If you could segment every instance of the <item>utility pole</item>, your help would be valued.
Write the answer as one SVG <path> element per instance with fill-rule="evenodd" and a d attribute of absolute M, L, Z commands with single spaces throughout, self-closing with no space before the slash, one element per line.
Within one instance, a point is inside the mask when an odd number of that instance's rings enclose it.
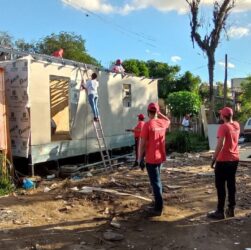
<path fill-rule="evenodd" d="M 224 93 L 223 106 L 226 106 L 227 92 L 227 87 L 228 71 L 228 57 L 226 53 L 225 56 L 225 72 L 224 87 Z"/>

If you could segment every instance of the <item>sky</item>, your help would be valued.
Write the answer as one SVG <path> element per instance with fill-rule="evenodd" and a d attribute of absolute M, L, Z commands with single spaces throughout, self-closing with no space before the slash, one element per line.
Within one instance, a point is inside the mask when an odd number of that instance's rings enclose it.
<path fill-rule="evenodd" d="M 154 60 L 167 63 L 171 65 L 179 65 L 182 73 L 188 70 L 197 75 L 204 81 L 208 83 L 207 58 L 197 46 L 193 47 L 190 36 L 189 15 L 188 6 L 185 0 L 1 0 L 1 12 L 0 31 L 8 32 L 14 39 L 23 39 L 29 42 L 36 41 L 52 33 L 59 33 L 60 31 L 73 32 L 82 36 L 86 42 L 86 48 L 89 54 L 97 59 L 105 67 L 109 67 L 110 63 L 118 59 L 127 60 L 125 59 Z M 251 72 L 251 0 L 236 0 L 236 5 L 229 17 L 227 30 L 228 38 L 224 34 L 216 51 L 215 81 L 224 81 L 224 56 L 228 54 L 228 79 L 248 76 Z M 212 13 L 212 0 L 201 0 L 202 7 L 201 16 L 204 23 L 209 23 Z"/>

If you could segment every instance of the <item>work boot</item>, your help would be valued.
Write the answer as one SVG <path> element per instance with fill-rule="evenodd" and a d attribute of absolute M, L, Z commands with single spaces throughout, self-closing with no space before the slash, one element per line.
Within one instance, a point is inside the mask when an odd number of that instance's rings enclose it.
<path fill-rule="evenodd" d="M 227 218 L 235 217 L 235 215 L 234 208 L 227 208 L 225 213 Z"/>
<path fill-rule="evenodd" d="M 162 210 L 157 210 L 153 208 L 151 208 L 147 210 L 146 213 L 146 217 L 156 217 L 161 216 L 162 212 Z"/>
<path fill-rule="evenodd" d="M 225 217 L 224 212 L 221 212 L 217 210 L 216 211 L 212 211 L 207 214 L 207 218 L 219 220 L 225 219 Z"/>

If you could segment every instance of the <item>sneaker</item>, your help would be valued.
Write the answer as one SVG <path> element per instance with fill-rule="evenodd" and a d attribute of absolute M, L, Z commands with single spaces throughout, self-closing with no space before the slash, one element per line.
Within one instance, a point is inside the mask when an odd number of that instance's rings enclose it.
<path fill-rule="evenodd" d="M 225 219 L 225 217 L 224 212 L 221 212 L 217 210 L 216 211 L 212 211 L 207 214 L 207 218 L 219 220 Z"/>
<path fill-rule="evenodd" d="M 148 209 L 146 212 L 145 210 L 146 216 L 147 217 L 157 217 L 161 216 L 162 212 L 162 210 L 156 210 L 153 208 Z"/>
<path fill-rule="evenodd" d="M 93 120 L 96 122 L 98 121 L 98 118 L 96 117 L 95 116 Z"/>
<path fill-rule="evenodd" d="M 228 210 L 227 208 L 225 213 L 227 218 L 235 217 L 235 215 L 234 208 L 228 208 Z"/>

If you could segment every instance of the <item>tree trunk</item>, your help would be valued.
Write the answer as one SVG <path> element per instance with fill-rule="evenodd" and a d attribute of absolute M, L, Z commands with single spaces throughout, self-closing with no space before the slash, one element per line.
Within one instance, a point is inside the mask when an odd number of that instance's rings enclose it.
<path fill-rule="evenodd" d="M 210 52 L 206 55 L 208 55 L 208 64 L 209 82 L 209 98 L 210 102 L 209 119 L 209 123 L 215 123 L 214 106 L 214 90 L 213 86 L 214 80 L 214 73 L 215 61 L 214 52 Z"/>

